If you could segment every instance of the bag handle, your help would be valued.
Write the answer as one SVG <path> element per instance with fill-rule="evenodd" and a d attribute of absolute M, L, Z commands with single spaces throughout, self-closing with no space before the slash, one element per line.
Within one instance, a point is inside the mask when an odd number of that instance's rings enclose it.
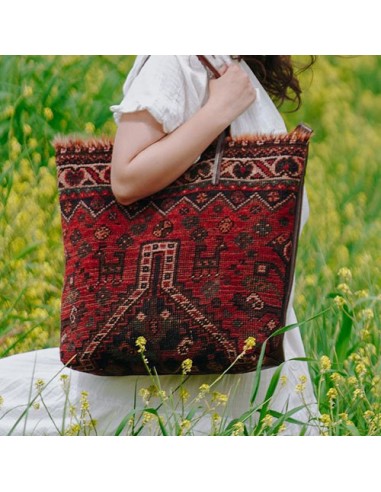
<path fill-rule="evenodd" d="M 215 157 L 213 165 L 212 184 L 218 184 L 220 176 L 220 170 L 223 152 L 224 148 L 224 144 L 225 138 L 230 130 L 230 125 L 224 129 L 220 134 L 218 138 Z M 201 55 L 197 55 L 197 56 L 201 63 L 209 69 L 213 74 L 217 78 L 221 76 L 219 72 L 216 69 L 209 61 L 205 56 Z"/>

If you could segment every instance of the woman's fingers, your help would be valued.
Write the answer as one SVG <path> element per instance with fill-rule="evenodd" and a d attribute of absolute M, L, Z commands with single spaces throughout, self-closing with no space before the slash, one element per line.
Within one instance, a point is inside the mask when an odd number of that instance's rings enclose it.
<path fill-rule="evenodd" d="M 218 70 L 220 75 L 223 75 L 226 71 L 228 69 L 228 65 L 226 64 L 223 65 L 223 66 L 218 69 L 220 70 Z"/>

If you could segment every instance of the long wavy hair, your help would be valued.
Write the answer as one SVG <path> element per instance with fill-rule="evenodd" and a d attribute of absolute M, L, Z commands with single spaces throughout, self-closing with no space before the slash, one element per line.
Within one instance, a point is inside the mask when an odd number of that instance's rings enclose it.
<path fill-rule="evenodd" d="M 300 107 L 302 102 L 301 94 L 302 92 L 297 76 L 302 72 L 311 67 L 315 62 L 317 57 L 311 54 L 309 62 L 301 66 L 297 67 L 292 60 L 290 55 L 230 55 L 237 60 L 243 59 L 255 74 L 261 84 L 273 100 L 278 108 L 287 100 L 296 103 L 296 108 L 289 112 L 297 111 Z"/>

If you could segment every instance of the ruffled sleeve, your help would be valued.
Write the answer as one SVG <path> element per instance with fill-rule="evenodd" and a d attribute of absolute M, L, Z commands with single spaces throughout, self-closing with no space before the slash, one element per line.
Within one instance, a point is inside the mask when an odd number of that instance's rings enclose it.
<path fill-rule="evenodd" d="M 200 108 L 207 101 L 208 81 L 208 75 L 206 70 L 195 56 L 184 56 L 170 55 L 166 56 L 140 55 L 136 59 L 123 87 L 124 96 L 120 104 L 111 106 L 115 122 L 119 124 L 121 114 L 144 110 L 148 110 L 151 114 L 162 126 L 164 133 L 170 133 L 182 124 Z"/>

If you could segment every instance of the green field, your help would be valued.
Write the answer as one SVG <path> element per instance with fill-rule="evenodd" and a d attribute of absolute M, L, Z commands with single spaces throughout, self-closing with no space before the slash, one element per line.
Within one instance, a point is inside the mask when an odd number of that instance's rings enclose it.
<path fill-rule="evenodd" d="M 300 239 L 296 270 L 295 312 L 299 321 L 306 320 L 328 308 L 327 312 L 301 327 L 307 355 L 313 360 L 309 365 L 327 435 L 381 435 L 381 332 L 380 327 L 381 279 L 381 56 L 319 56 L 312 70 L 302 73 L 303 105 L 297 113 L 282 112 L 289 130 L 302 120 L 314 129 L 306 178 L 306 186 L 310 207 L 310 216 Z M 116 129 L 109 106 L 120 102 L 123 82 L 135 59 L 131 56 L 0 56 L 0 357 L 59 344 L 60 298 L 63 283 L 64 263 L 54 153 L 51 141 L 56 134 L 76 133 L 113 136 Z M 304 57 L 294 57 L 298 64 Z"/>

